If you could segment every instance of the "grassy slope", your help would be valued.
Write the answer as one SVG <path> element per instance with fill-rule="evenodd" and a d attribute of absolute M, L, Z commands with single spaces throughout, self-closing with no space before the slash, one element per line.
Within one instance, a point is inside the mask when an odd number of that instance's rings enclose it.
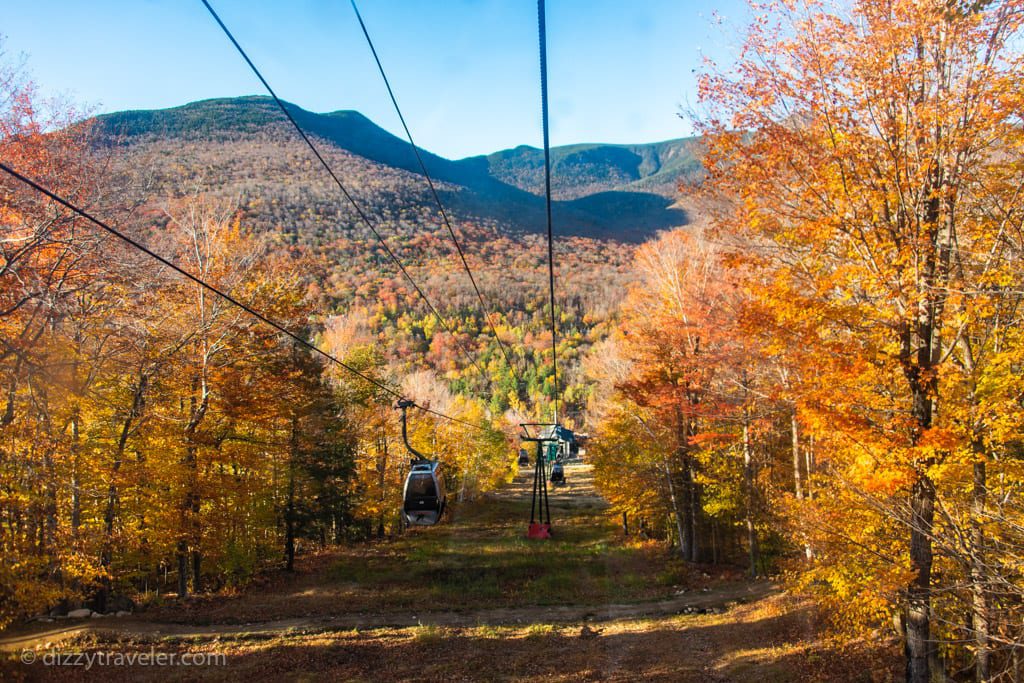
<path fill-rule="evenodd" d="M 529 605 L 597 605 L 664 598 L 685 586 L 692 589 L 708 582 L 700 573 L 691 576 L 680 563 L 669 560 L 656 542 L 625 542 L 606 510 L 606 503 L 595 494 L 588 468 L 568 467 L 566 487 L 551 490 L 551 513 L 556 538 L 541 544 L 523 538 L 530 514 L 529 477 L 525 471 L 508 488 L 455 511 L 453 522 L 432 528 L 414 529 L 401 538 L 348 548 L 316 558 L 294 578 L 276 577 L 274 585 L 227 600 L 220 597 L 192 602 L 187 611 L 172 606 L 157 613 L 163 618 L 194 623 L 235 623 L 294 617 L 314 617 L 350 612 L 380 612 L 408 610 L 460 610 L 500 608 Z"/>
<path fill-rule="evenodd" d="M 166 608 L 151 615 L 191 623 L 241 623 L 233 628 L 206 627 L 200 636 L 168 636 L 175 628 L 165 623 L 128 633 L 87 635 L 59 647 L 65 651 L 227 654 L 227 666 L 156 668 L 132 667 L 104 668 L 101 673 L 108 680 L 162 680 L 183 675 L 196 680 L 292 680 L 416 681 L 539 680 L 786 681 L 891 680 L 900 659 L 890 643 L 862 643 L 841 648 L 820 639 L 816 615 L 807 603 L 782 594 L 710 613 L 605 620 L 600 606 L 675 593 L 680 584 L 701 595 L 699 585 L 720 591 L 722 580 L 687 574 L 653 545 L 624 543 L 601 500 L 594 495 L 586 472 L 573 468 L 568 473 L 570 488 L 556 491 L 551 506 L 557 537 L 554 542 L 528 543 L 522 538 L 528 506 L 525 472 L 511 488 L 459 511 L 453 524 L 411 532 L 401 539 L 310 558 L 297 577 L 280 576 L 233 599 L 219 596 L 193 603 L 188 610 Z M 289 631 L 261 629 L 257 621 L 298 616 L 344 614 L 352 611 L 401 613 L 413 624 L 422 619 L 427 625 L 346 631 L 341 624 L 314 632 L 300 620 Z M 14 655 L 0 661 L 0 678 L 83 680 L 97 673 L 73 667 L 21 666 Z M 428 619 L 429 610 L 461 611 L 477 606 L 500 610 L 509 605 L 536 607 L 501 625 L 465 618 L 440 626 Z M 548 604 L 593 604 L 593 609 L 570 621 L 548 619 Z"/>

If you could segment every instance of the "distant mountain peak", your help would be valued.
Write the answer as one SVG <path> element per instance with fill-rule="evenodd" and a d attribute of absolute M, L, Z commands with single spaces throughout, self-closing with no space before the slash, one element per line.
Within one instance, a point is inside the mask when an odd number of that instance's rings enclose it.
<path fill-rule="evenodd" d="M 698 155 L 700 142 L 692 137 L 664 142 L 638 145 L 589 143 L 556 147 L 551 150 L 553 187 L 556 199 L 555 216 L 560 228 L 569 233 L 636 238 L 652 230 L 687 223 L 686 214 L 673 207 L 680 181 L 702 171 Z M 532 231 L 542 225 L 543 151 L 529 145 L 520 145 L 512 149 L 454 161 L 420 149 L 422 159 L 432 177 L 455 188 L 441 192 L 466 217 L 488 217 Z M 136 139 L 234 142 L 245 138 L 258 145 L 270 135 L 273 139 L 300 142 L 272 98 L 260 94 L 239 97 L 206 99 L 167 109 L 126 111 L 97 116 L 99 129 L 129 145 Z M 285 101 L 288 112 L 305 132 L 333 147 L 385 167 L 420 175 L 421 167 L 408 142 L 382 128 L 358 111 L 346 109 L 317 114 Z"/>

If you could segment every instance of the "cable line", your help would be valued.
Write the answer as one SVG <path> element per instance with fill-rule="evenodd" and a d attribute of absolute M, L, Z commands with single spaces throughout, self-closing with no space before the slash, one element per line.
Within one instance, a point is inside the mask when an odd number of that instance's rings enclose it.
<path fill-rule="evenodd" d="M 379 381 L 363 373 L 294 333 L 263 314 L 155 252 L 129 236 L 100 220 L 81 208 L 0 161 L 0 169 L 25 184 L 54 201 L 84 218 L 191 281 L 232 304 L 288 337 L 397 399 L 407 401 L 403 395 Z M 489 428 L 459 419 L 419 405 L 413 404 L 422 411 L 447 420 L 485 431 Z"/>
<path fill-rule="evenodd" d="M 478 371 L 489 389 L 492 383 L 480 365 L 467 351 L 459 339 L 421 289 L 375 227 L 305 132 L 297 122 L 259 70 L 251 60 L 207 0 L 201 0 L 206 8 L 292 125 L 296 130 L 355 210 L 359 217 L 372 233 L 441 325 L 453 338 L 457 347 Z"/>
<path fill-rule="evenodd" d="M 481 309 L 505 359 L 515 376 L 519 386 L 523 386 L 523 381 L 509 355 L 507 348 L 499 336 L 488 311 L 494 307 L 487 304 L 479 288 L 438 193 L 404 117 L 383 66 L 355 0 L 351 0 L 351 4 L 375 61 L 396 112 L 424 177 L 449 233 L 481 306 Z"/>
<path fill-rule="evenodd" d="M 545 0 L 538 0 L 538 17 L 539 33 L 543 139 L 545 174 L 545 188 L 548 254 L 549 287 L 551 318 L 553 375 L 554 379 L 553 407 L 554 411 L 554 422 L 558 423 L 558 390 L 559 392 L 557 365 L 557 339 L 554 284 L 552 209 L 551 171 L 550 156 L 548 103 L 545 6 Z"/>

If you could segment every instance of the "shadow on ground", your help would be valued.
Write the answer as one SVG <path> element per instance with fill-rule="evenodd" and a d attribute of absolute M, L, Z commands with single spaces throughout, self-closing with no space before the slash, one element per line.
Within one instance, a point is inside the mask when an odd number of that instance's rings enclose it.
<path fill-rule="evenodd" d="M 817 624 L 810 606 L 777 595 L 757 605 L 741 606 L 724 615 L 681 616 L 606 624 L 559 626 L 536 624 L 521 627 L 413 628 L 359 632 L 299 634 L 271 638 L 225 639 L 217 641 L 103 640 L 95 637 L 77 644 L 82 651 L 160 652 L 206 656 L 224 654 L 226 666 L 207 665 L 172 671 L 140 667 L 105 668 L 100 674 L 110 680 L 156 680 L 184 674 L 192 680 L 261 680 L 444 681 L 855 681 L 888 680 L 896 673 L 884 663 L 899 660 L 885 644 L 838 651 L 816 641 Z M 88 672 L 70 668 L 43 671 L 39 666 L 8 665 L 5 672 L 35 679 L 82 680 Z"/>

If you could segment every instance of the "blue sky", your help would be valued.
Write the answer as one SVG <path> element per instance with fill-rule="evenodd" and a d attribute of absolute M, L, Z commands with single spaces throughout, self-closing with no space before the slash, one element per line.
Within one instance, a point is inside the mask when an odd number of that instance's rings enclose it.
<path fill-rule="evenodd" d="M 458 158 L 525 144 L 540 146 L 536 3 L 532 0 L 362 0 L 360 7 L 418 145 L 443 156 Z M 689 124 L 677 116 L 680 107 L 694 102 L 695 73 L 704 55 L 726 61 L 738 40 L 712 21 L 712 9 L 740 24 L 745 11 L 740 0 L 704 4 L 679 0 L 548 0 L 549 83 L 551 98 L 552 145 L 586 142 L 648 142 L 689 135 Z M 8 59 L 24 53 L 30 73 L 44 94 L 63 94 L 100 112 L 167 107 L 211 97 L 262 93 L 261 87 L 198 0 L 38 0 L 33 3 L 6 3 L 0 24 Z M 210 0 L 212 4 L 281 97 L 314 112 L 356 108 L 393 133 L 402 131 L 347 0 Z"/>

